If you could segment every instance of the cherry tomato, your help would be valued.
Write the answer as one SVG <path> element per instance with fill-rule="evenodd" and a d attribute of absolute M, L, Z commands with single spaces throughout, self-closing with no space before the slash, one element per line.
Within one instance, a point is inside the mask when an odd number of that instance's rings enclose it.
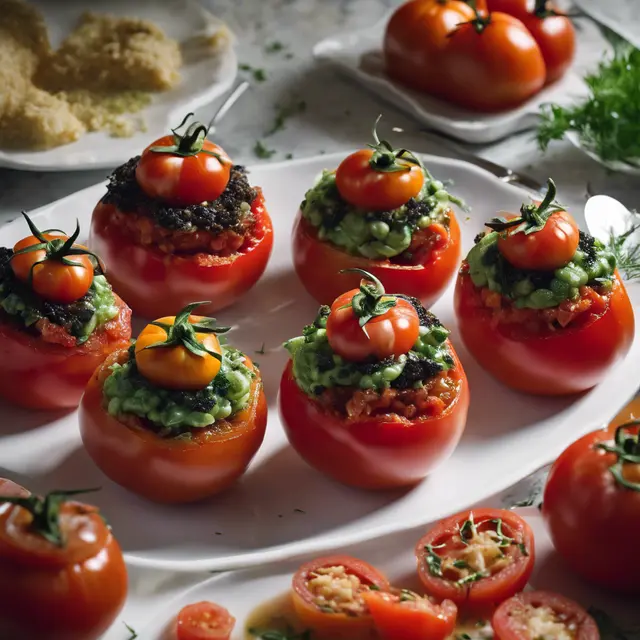
<path fill-rule="evenodd" d="M 180 611 L 177 618 L 177 640 L 229 640 L 236 621 L 234 617 L 224 608 L 214 603 L 204 601 L 183 607 Z"/>
<path fill-rule="evenodd" d="M 32 409 L 68 409 L 77 407 L 87 382 L 97 367 L 114 351 L 128 347 L 131 334 L 131 310 L 116 294 L 115 298 L 119 311 L 118 315 L 93 333 L 83 345 L 75 346 L 76 340 L 60 327 L 47 322 L 41 336 L 32 335 L 0 315 L 0 396 L 13 404 Z"/>
<path fill-rule="evenodd" d="M 338 297 L 331 306 L 331 312 L 327 319 L 326 331 L 329 343 L 334 352 L 349 361 L 363 361 L 372 357 L 379 361 L 391 356 L 397 357 L 408 352 L 416 342 L 419 336 L 420 321 L 414 306 L 405 299 L 384 295 L 384 290 L 381 285 L 370 299 L 375 303 L 376 295 L 380 301 L 376 304 L 382 305 L 390 301 L 396 303 L 389 310 L 372 317 L 361 327 L 360 320 L 353 307 L 353 299 L 364 296 L 361 292 L 377 288 L 364 282 L 360 289 L 354 289 Z"/>
<path fill-rule="evenodd" d="M 224 192 L 229 181 L 232 164 L 224 149 L 204 138 L 209 130 L 203 125 L 194 121 L 183 135 L 174 130 L 174 135 L 165 136 L 157 140 L 144 150 L 135 170 L 136 180 L 145 193 L 153 198 L 157 198 L 175 206 L 182 206 L 214 201 Z M 184 125 L 190 116 L 187 116 L 178 129 Z"/>
<path fill-rule="evenodd" d="M 533 570 L 535 555 L 533 532 L 525 520 L 511 511 L 499 509 L 479 509 L 459 513 L 440 522 L 419 541 L 415 549 L 419 577 L 427 593 L 437 598 L 451 600 L 460 606 L 464 605 L 474 609 L 492 606 L 522 590 L 526 585 Z"/>
<path fill-rule="evenodd" d="M 27 508 L 0 500 L 0 637 L 27 640 L 97 640 L 111 626 L 124 604 L 127 593 L 127 574 L 120 547 L 97 509 L 78 502 L 65 500 L 61 495 L 60 507 L 52 506 L 49 511 L 52 515 L 48 522 L 41 517 L 38 522 Z M 60 526 L 60 544 L 44 537 L 45 533 L 57 537 L 57 532 L 52 523 Z M 30 494 L 22 489 L 22 498 L 44 505 L 47 498 L 24 498 Z"/>
<path fill-rule="evenodd" d="M 443 227 L 433 234 L 439 241 L 414 255 L 414 260 L 409 264 L 387 259 L 372 260 L 350 254 L 331 244 L 318 239 L 315 228 L 298 212 L 293 229 L 292 252 L 296 272 L 307 291 L 321 304 L 330 304 L 348 288 L 357 288 L 360 278 L 355 272 L 337 276 L 342 271 L 356 269 L 366 270 L 381 281 L 385 289 L 417 298 L 428 308 L 442 295 L 459 266 L 460 254 L 460 229 L 454 212 L 450 209 L 448 231 Z"/>
<path fill-rule="evenodd" d="M 539 395 L 562 395 L 578 393 L 591 388 L 600 382 L 612 367 L 626 355 L 633 341 L 635 324 L 633 308 L 623 284 L 616 273 L 607 307 L 594 313 L 584 312 L 584 319 L 552 334 L 532 334 L 524 326 L 496 324 L 492 311 L 483 304 L 480 293 L 464 269 L 464 262 L 454 293 L 454 303 L 460 335 L 467 349 L 485 370 L 504 384 L 513 389 Z"/>
<path fill-rule="evenodd" d="M 197 355 L 181 343 L 173 346 L 151 347 L 168 341 L 170 330 L 157 325 L 163 324 L 174 328 L 189 323 L 194 326 L 208 319 L 198 316 L 187 315 L 183 322 L 176 322 L 176 316 L 165 317 L 156 321 L 157 324 L 148 324 L 138 336 L 135 346 L 135 358 L 138 369 L 143 376 L 160 387 L 173 389 L 190 390 L 202 389 L 211 383 L 221 368 L 222 349 L 218 338 L 214 332 L 202 332 L 195 330 L 192 337 L 196 343 L 202 345 L 202 351 Z"/>
<path fill-rule="evenodd" d="M 369 489 L 384 489 L 415 485 L 450 457 L 464 431 L 469 403 L 469 390 L 465 373 L 452 346 L 448 343 L 455 363 L 449 374 L 457 384 L 457 395 L 441 415 L 425 416 L 410 420 L 395 414 L 379 415 L 365 418 L 347 419 L 329 410 L 301 390 L 294 379 L 291 360 L 285 370 L 280 384 L 279 405 L 281 420 L 290 444 L 308 464 L 332 478 L 347 485 Z"/>
<path fill-rule="evenodd" d="M 640 586 L 637 577 L 640 567 L 640 558 L 636 543 L 640 535 L 640 446 L 638 439 L 640 428 L 637 422 L 619 428 L 619 422 L 582 437 L 566 449 L 555 462 L 549 475 L 544 494 L 543 515 L 555 548 L 572 570 L 588 581 L 609 591 L 640 595 Z"/>
<path fill-rule="evenodd" d="M 372 588 L 384 591 L 391 587 L 385 576 L 372 566 L 365 562 L 349 556 L 337 555 L 315 559 L 301 566 L 293 576 L 292 585 L 292 598 L 295 611 L 303 628 L 312 630 L 314 638 L 318 640 L 369 640 L 373 627 L 373 621 L 362 596 Z M 347 599 L 340 596 L 339 582 L 343 580 L 351 580 L 352 599 Z M 324 596 L 322 587 L 316 581 L 319 576 L 329 576 L 332 580 L 324 588 L 336 591 Z"/>
<path fill-rule="evenodd" d="M 532 622 L 536 620 L 545 621 L 545 628 L 554 623 L 556 630 L 553 637 L 569 636 L 575 640 L 600 640 L 600 635 L 595 621 L 580 605 L 566 597 L 554 593 L 542 591 L 528 591 L 517 595 L 503 602 L 494 613 L 492 620 L 492 625 L 496 640 L 528 640 L 538 636 L 536 629 L 540 626 Z"/>
<path fill-rule="evenodd" d="M 146 318 L 155 318 L 174 314 L 194 300 L 212 300 L 211 304 L 202 307 L 201 312 L 208 315 L 233 304 L 253 286 L 263 274 L 270 256 L 273 244 L 273 229 L 271 220 L 265 208 L 263 195 L 260 191 L 250 207 L 256 220 L 253 235 L 237 253 L 227 257 L 201 253 L 193 255 L 185 254 L 166 254 L 155 248 L 137 245 L 113 223 L 112 217 L 116 209 L 113 205 L 99 203 L 93 213 L 89 244 L 100 254 L 108 268 L 110 281 L 114 289 L 128 302 L 135 313 Z"/>
<path fill-rule="evenodd" d="M 497 11 L 507 13 L 521 20 L 534 37 L 540 48 L 545 62 L 546 70 L 546 83 L 550 84 L 561 78 L 571 65 L 575 56 L 576 40 L 575 30 L 571 21 L 566 15 L 556 9 L 550 0 L 487 0 L 490 11 Z"/>
<path fill-rule="evenodd" d="M 197 501 L 218 493 L 232 485 L 245 471 L 263 441 L 267 423 L 267 404 L 260 375 L 257 369 L 251 388 L 249 405 L 229 420 L 218 421 L 210 427 L 194 429 L 190 440 L 162 438 L 149 429 L 136 416 L 128 416 L 126 425 L 110 415 L 104 407 L 102 386 L 111 372 L 110 367 L 117 362 L 125 362 L 128 358 L 127 350 L 121 350 L 108 358 L 97 370 L 89 381 L 79 409 L 80 434 L 87 452 L 94 462 L 110 479 L 131 491 L 158 503 L 180 503 Z M 252 362 L 247 357 L 244 363 L 252 369 Z"/>
<path fill-rule="evenodd" d="M 366 592 L 363 597 L 368 607 L 377 630 L 383 640 L 444 640 L 453 634 L 455 627 L 457 615 L 457 607 L 451 600 L 445 600 L 437 606 L 427 598 L 406 590 L 395 590 L 391 593 L 378 591 Z"/>

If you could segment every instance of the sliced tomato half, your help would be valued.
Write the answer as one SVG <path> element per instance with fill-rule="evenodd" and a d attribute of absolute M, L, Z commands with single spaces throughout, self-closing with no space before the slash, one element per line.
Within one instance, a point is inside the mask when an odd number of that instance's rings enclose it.
<path fill-rule="evenodd" d="M 178 615 L 176 630 L 177 640 L 229 640 L 236 621 L 234 617 L 223 607 L 211 602 L 203 601 L 198 603 L 191 604 L 182 608 Z"/>

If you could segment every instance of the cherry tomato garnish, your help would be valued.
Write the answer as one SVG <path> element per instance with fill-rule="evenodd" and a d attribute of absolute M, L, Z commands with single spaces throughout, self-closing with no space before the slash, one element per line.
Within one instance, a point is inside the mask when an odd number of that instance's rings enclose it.
<path fill-rule="evenodd" d="M 328 340 L 331 347 L 337 354 L 350 361 L 361 361 L 371 358 L 382 360 L 390 356 L 398 356 L 406 353 L 412 348 L 419 336 L 420 321 L 414 306 L 405 299 L 386 294 L 380 281 L 365 271 L 361 271 L 364 278 L 359 289 L 354 289 L 343 294 L 333 302 L 326 326 Z"/>
<path fill-rule="evenodd" d="M 184 606 L 178 614 L 176 628 L 177 640 L 229 640 L 236 621 L 234 617 L 223 607 L 211 602 L 205 601 Z"/>
<path fill-rule="evenodd" d="M 232 162 L 222 148 L 206 139 L 208 128 L 197 122 L 193 122 L 182 135 L 177 132 L 193 114 L 189 114 L 170 136 L 165 136 L 155 141 L 144 150 L 136 168 L 136 180 L 147 195 L 177 206 L 195 204 L 214 201 L 223 193 L 229 181 Z"/>

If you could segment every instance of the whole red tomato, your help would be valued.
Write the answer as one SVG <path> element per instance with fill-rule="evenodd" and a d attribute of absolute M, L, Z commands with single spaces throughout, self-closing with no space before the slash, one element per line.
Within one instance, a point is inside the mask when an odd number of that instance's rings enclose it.
<path fill-rule="evenodd" d="M 97 370 L 89 382 L 79 408 L 79 423 L 82 440 L 87 452 L 96 464 L 110 479 L 131 491 L 153 501 L 161 503 L 181 503 L 197 501 L 223 491 L 234 483 L 244 472 L 263 442 L 267 420 L 267 405 L 260 376 L 257 371 L 251 387 L 249 405 L 230 419 L 212 427 L 193 430 L 191 439 L 162 438 L 141 424 L 135 416 L 129 416 L 126 424 L 111 416 L 104 407 L 103 382 L 111 373 L 110 367 L 117 362 L 124 362 L 128 358 L 127 350 L 112 354 Z M 246 366 L 252 367 L 251 361 L 246 357 Z"/>
<path fill-rule="evenodd" d="M 576 42 L 575 30 L 569 17 L 557 10 L 549 0 L 486 0 L 490 11 L 498 11 L 512 15 L 521 20 L 534 37 L 540 48 L 545 62 L 546 70 L 546 83 L 550 84 L 562 77 L 571 65 L 575 56 Z"/>
<path fill-rule="evenodd" d="M 270 256 L 273 244 L 273 229 L 271 220 L 266 210 L 263 195 L 260 190 L 251 206 L 255 221 L 252 236 L 238 252 L 228 257 L 202 253 L 194 254 L 167 254 L 155 248 L 135 244 L 113 221 L 114 205 L 99 203 L 93 212 L 89 243 L 102 257 L 108 269 L 110 281 L 114 289 L 128 302 L 135 313 L 147 318 L 155 318 L 174 314 L 194 300 L 212 300 L 211 304 L 203 306 L 202 313 L 207 315 L 229 306 L 235 302 L 254 285 L 263 274 Z"/>
<path fill-rule="evenodd" d="M 330 304 L 348 288 L 358 288 L 360 278 L 356 272 L 337 277 L 341 271 L 365 270 L 380 280 L 386 290 L 404 294 L 419 299 L 428 309 L 442 295 L 458 268 L 461 248 L 459 226 L 453 210 L 449 210 L 449 230 L 438 224 L 437 236 L 439 240 L 437 244 L 414 256 L 414 263 L 406 264 L 387 259 L 372 260 L 348 253 L 330 243 L 318 239 L 315 228 L 298 212 L 294 224 L 292 242 L 292 249 L 295 271 L 307 290 L 320 304 Z"/>
<path fill-rule="evenodd" d="M 0 314 L 0 395 L 9 402 L 31 409 L 68 409 L 77 407 L 87 382 L 95 370 L 111 352 L 128 347 L 131 334 L 131 310 L 116 294 L 115 299 L 119 309 L 118 315 L 93 333 L 83 345 L 69 346 L 61 342 L 65 340 L 75 342 L 64 330 L 48 322 L 41 337 L 26 332 Z"/>
<path fill-rule="evenodd" d="M 640 584 L 636 578 L 640 569 L 640 555 L 637 548 L 637 541 L 640 537 L 640 422 L 635 421 L 619 426 L 612 425 L 584 436 L 568 447 L 555 462 L 548 477 L 544 493 L 543 514 L 554 546 L 572 570 L 589 582 L 610 591 L 635 595 L 640 595 Z"/>
<path fill-rule="evenodd" d="M 16 491 L 0 494 L 0 637 L 24 640 L 97 640 L 112 624 L 124 604 L 127 593 L 127 574 L 120 547 L 96 508 L 68 499 L 71 492 L 54 492 L 43 498 L 31 496 L 23 489 L 20 497 L 15 497 Z"/>
<path fill-rule="evenodd" d="M 469 390 L 465 373 L 452 346 L 448 344 L 454 359 L 454 366 L 449 373 L 458 383 L 458 394 L 440 416 L 420 417 L 412 420 L 396 415 L 379 415 L 371 417 L 347 419 L 327 409 L 300 389 L 293 375 L 291 360 L 285 369 L 280 384 L 279 405 L 282 422 L 290 444 L 307 463 L 321 472 L 345 484 L 366 489 L 383 489 L 413 485 L 425 478 L 432 470 L 450 457 L 464 431 L 469 403 Z"/>
<path fill-rule="evenodd" d="M 165 136 L 155 141 L 144 150 L 135 170 L 137 182 L 147 195 L 176 206 L 183 206 L 216 200 L 224 191 L 229 181 L 232 162 L 222 148 L 206 139 L 208 128 L 197 122 L 193 122 L 182 135 L 178 131 L 193 114 L 189 114 L 171 135 Z"/>
<path fill-rule="evenodd" d="M 627 354 L 633 340 L 635 323 L 633 309 L 625 288 L 618 275 L 614 278 L 612 291 L 606 309 L 597 313 L 584 313 L 585 320 L 549 335 L 530 334 L 523 326 L 506 326 L 495 323 L 492 310 L 484 306 L 480 294 L 463 267 L 456 283 L 454 303 L 460 335 L 466 347 L 484 369 L 508 387 L 516 390 L 539 395 L 563 395 L 583 392 L 598 384 L 613 366 Z"/>

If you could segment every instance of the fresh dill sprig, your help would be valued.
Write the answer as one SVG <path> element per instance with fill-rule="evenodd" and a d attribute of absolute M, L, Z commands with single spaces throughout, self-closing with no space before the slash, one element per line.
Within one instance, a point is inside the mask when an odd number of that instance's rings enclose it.
<path fill-rule="evenodd" d="M 630 281 L 640 279 L 640 243 L 631 239 L 640 228 L 640 214 L 634 210 L 632 213 L 638 220 L 625 233 L 621 234 L 610 233 L 607 247 L 613 254 L 616 258 L 617 266 L 622 275 L 625 280 Z"/>

